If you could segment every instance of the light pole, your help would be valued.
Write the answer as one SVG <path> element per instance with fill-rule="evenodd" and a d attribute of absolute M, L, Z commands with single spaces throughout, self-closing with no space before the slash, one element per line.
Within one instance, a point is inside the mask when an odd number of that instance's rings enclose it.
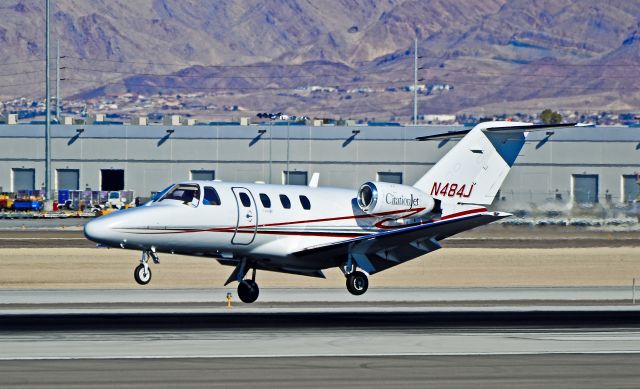
<path fill-rule="evenodd" d="M 286 180 L 285 184 L 289 185 L 290 173 L 290 128 L 288 122 L 287 125 L 287 139 L 286 152 L 287 156 L 286 165 Z"/>
<path fill-rule="evenodd" d="M 45 192 L 46 200 L 51 201 L 53 198 L 53 192 L 51 182 L 51 145 L 50 122 L 51 118 L 50 105 L 50 60 L 49 56 L 50 48 L 50 0 L 46 0 L 45 13 L 46 11 L 45 22 L 46 26 L 45 41 L 45 80 L 45 100 L 45 113 L 46 111 L 45 120 Z"/>
<path fill-rule="evenodd" d="M 414 41 L 414 96 L 413 119 L 413 125 L 416 126 L 417 124 L 418 107 L 417 106 L 417 93 L 418 71 L 418 41 L 417 36 Z"/>
<path fill-rule="evenodd" d="M 273 161 L 272 154 L 272 142 L 273 136 L 272 138 L 273 131 L 272 126 L 270 126 L 269 131 L 269 176 L 268 174 L 269 180 L 269 184 L 272 184 L 272 159 Z"/>
<path fill-rule="evenodd" d="M 60 103 L 60 42 L 58 38 L 57 42 L 57 46 L 56 67 L 56 118 L 59 125 L 60 123 L 61 116 L 60 111 L 61 104 Z"/>

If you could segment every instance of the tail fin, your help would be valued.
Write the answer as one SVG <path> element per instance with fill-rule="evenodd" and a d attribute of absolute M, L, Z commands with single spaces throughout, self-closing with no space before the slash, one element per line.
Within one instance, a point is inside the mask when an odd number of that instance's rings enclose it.
<path fill-rule="evenodd" d="M 525 143 L 527 132 L 560 127 L 576 126 L 576 123 L 553 125 L 534 125 L 530 123 L 497 121 L 480 123 L 470 130 L 453 132 L 449 133 L 418 138 L 418 140 L 435 140 L 462 136 L 461 140 L 413 186 L 442 201 L 443 209 L 447 206 L 450 210 L 457 205 L 471 204 L 478 205 L 488 205 L 492 203 L 497 193 Z"/>

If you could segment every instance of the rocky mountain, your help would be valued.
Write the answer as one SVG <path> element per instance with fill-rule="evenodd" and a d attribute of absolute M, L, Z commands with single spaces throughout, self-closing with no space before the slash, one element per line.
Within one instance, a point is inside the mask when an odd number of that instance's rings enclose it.
<path fill-rule="evenodd" d="M 402 91 L 413 79 L 413 38 L 418 37 L 422 80 L 428 88 L 420 97 L 420 113 L 539 111 L 546 107 L 568 110 L 632 110 L 638 107 L 637 63 L 640 56 L 639 30 L 640 2 L 623 0 L 600 1 L 590 0 L 327 0 L 179 0 L 52 0 L 52 38 L 60 41 L 64 79 L 61 88 L 63 96 L 90 98 L 106 94 L 137 93 L 204 93 L 215 105 L 234 104 L 252 111 L 289 110 L 327 116 L 409 117 L 412 94 Z M 2 0 L 0 10 L 0 97 L 37 96 L 43 95 L 44 0 Z M 311 93 L 314 86 L 331 88 L 329 92 Z M 432 86 L 449 85 L 454 89 L 439 91 Z"/>

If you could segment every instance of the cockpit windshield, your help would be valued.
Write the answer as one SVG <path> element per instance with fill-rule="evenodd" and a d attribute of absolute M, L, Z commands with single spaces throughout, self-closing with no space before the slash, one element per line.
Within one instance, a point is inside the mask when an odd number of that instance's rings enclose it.
<path fill-rule="evenodd" d="M 199 185 L 195 184 L 179 184 L 174 187 L 161 197 L 159 201 L 160 202 L 167 200 L 175 200 L 183 202 L 185 204 L 190 204 L 193 206 L 198 206 L 200 199 L 200 189 Z"/>
<path fill-rule="evenodd" d="M 150 204 L 158 201 L 171 189 L 176 185 L 174 184 L 172 184 L 170 185 L 162 190 L 162 191 L 155 193 L 152 198 L 149 202 L 148 204 Z"/>

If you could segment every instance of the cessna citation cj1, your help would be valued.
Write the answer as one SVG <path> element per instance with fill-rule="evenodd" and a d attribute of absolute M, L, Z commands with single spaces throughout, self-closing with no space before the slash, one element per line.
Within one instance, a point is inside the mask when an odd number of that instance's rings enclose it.
<path fill-rule="evenodd" d="M 543 125 L 514 122 L 487 122 L 476 125 L 473 129 L 423 137 L 417 140 L 463 138 L 413 186 L 367 181 L 357 191 L 335 188 L 237 183 L 213 181 L 189 181 L 169 186 L 144 206 L 102 216 L 86 224 L 84 231 L 87 238 L 101 245 L 141 251 L 142 257 L 134 272 L 135 281 L 144 286 L 152 279 L 148 258 L 159 264 L 158 253 L 171 253 L 215 258 L 220 264 L 235 267 L 225 285 L 238 281 L 238 297 L 247 304 L 258 299 L 259 290 L 256 280 L 256 270 L 262 270 L 325 278 L 321 270 L 337 267 L 345 274 L 347 291 L 355 295 L 366 293 L 369 276 L 441 248 L 440 241 L 455 234 L 510 216 L 501 212 L 488 212 L 485 206 L 490 205 L 523 146 L 528 132 L 556 127 L 580 126 L 575 124 Z"/>

